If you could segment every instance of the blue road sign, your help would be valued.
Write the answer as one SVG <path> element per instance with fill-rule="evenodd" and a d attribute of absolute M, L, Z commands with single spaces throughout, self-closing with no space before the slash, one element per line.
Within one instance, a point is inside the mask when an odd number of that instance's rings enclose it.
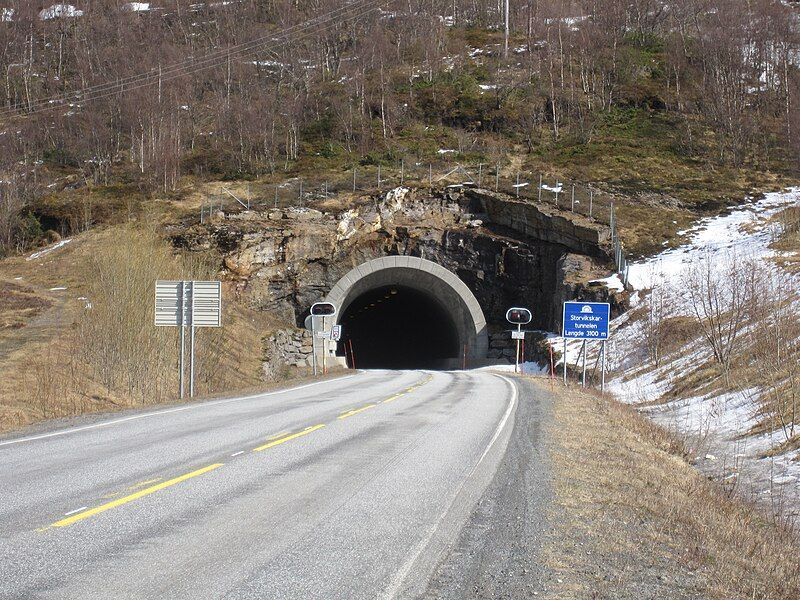
<path fill-rule="evenodd" d="M 565 302 L 563 307 L 562 336 L 571 339 L 598 340 L 607 340 L 609 336 L 610 310 L 610 304 L 606 303 L 578 302 Z"/>

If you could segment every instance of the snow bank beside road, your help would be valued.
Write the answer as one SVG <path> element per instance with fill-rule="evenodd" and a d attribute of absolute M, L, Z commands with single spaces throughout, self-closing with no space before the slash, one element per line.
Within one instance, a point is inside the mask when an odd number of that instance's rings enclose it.
<path fill-rule="evenodd" d="M 753 387 L 725 392 L 692 393 L 686 383 L 699 367 L 712 359 L 710 351 L 702 339 L 696 339 L 686 346 L 664 357 L 656 368 L 650 361 L 645 343 L 645 323 L 626 314 L 612 322 L 612 336 L 609 345 L 609 358 L 616 375 L 607 386 L 620 400 L 635 405 L 657 422 L 675 431 L 688 440 L 692 453 L 697 455 L 697 467 L 747 490 L 756 497 L 770 497 L 786 510 L 800 509 L 800 451 L 795 450 L 764 458 L 786 439 L 779 427 L 770 432 L 753 432 L 762 417 L 761 390 Z M 652 299 L 643 292 L 656 285 L 666 292 L 666 317 L 692 316 L 693 311 L 687 288 L 687 267 L 707 259 L 714 261 L 714 267 L 723 269 L 732 256 L 754 260 L 765 270 L 778 269 L 769 259 L 778 254 L 769 248 L 777 233 L 771 218 L 785 208 L 800 205 L 800 187 L 783 192 L 767 194 L 762 200 L 749 203 L 725 215 L 701 220 L 696 226 L 685 232 L 687 243 L 630 265 L 629 283 L 639 294 L 643 308 L 648 309 Z M 794 290 L 800 290 L 800 277 L 783 274 L 793 278 Z M 701 381 L 696 385 L 705 385 L 712 382 Z"/>

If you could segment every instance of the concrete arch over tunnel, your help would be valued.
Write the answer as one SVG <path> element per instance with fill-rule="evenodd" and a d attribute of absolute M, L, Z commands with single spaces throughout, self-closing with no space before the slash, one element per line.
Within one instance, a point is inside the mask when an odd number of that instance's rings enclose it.
<path fill-rule="evenodd" d="M 337 323 L 344 325 L 343 343 L 338 344 L 337 355 L 345 356 L 345 343 L 352 342 L 358 368 L 461 368 L 466 350 L 467 363 L 473 365 L 486 360 L 489 342 L 485 317 L 481 307 L 471 290 L 455 274 L 438 264 L 421 258 L 405 256 L 389 256 L 372 260 L 357 266 L 338 281 L 325 299 L 338 307 Z"/>

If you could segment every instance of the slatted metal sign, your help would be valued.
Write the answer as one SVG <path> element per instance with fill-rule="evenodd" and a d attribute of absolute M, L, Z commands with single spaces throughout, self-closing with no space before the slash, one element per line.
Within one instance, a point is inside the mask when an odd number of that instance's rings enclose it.
<path fill-rule="evenodd" d="M 217 281 L 196 281 L 190 282 L 191 288 L 190 292 L 191 300 L 191 324 L 197 327 L 221 327 L 221 321 L 222 304 L 221 293 L 221 282 Z"/>
<path fill-rule="evenodd" d="M 181 301 L 183 294 L 184 281 L 156 281 L 155 288 L 155 326 L 181 326 L 182 317 L 185 325 L 186 323 L 186 316 L 185 303 L 182 312 Z"/>
<path fill-rule="evenodd" d="M 165 281 L 156 281 L 155 290 L 155 326 L 171 326 L 220 327 L 222 310 L 221 281 Z"/>

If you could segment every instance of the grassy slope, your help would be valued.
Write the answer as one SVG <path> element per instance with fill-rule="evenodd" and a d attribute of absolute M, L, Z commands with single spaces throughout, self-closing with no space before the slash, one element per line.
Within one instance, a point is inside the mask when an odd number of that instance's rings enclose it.
<path fill-rule="evenodd" d="M 553 591 L 552 597 L 677 598 L 795 598 L 800 596 L 800 568 L 797 539 L 775 525 L 764 521 L 753 508 L 725 497 L 720 487 L 708 481 L 683 460 L 682 444 L 630 408 L 610 400 L 554 386 L 558 397 L 555 409 L 556 420 L 551 435 L 556 499 L 551 518 L 555 526 L 545 545 L 545 560 L 564 585 Z"/>
<path fill-rule="evenodd" d="M 0 299 L 15 295 L 22 308 L 5 307 L 0 313 L 4 326 L 0 327 L 0 407 L 0 431 L 21 427 L 48 418 L 70 416 L 81 413 L 124 409 L 141 403 L 130 398 L 121 389 L 107 390 L 89 375 L 91 371 L 81 354 L 78 323 L 86 305 L 82 297 L 91 296 L 92 257 L 112 243 L 124 246 L 127 237 L 138 234 L 135 226 L 115 226 L 79 235 L 70 244 L 38 260 L 29 261 L 24 257 L 5 259 L 0 265 Z M 253 388 L 261 385 L 260 376 L 262 351 L 261 338 L 275 326 L 267 315 L 245 307 L 226 288 L 224 326 L 222 331 L 209 330 L 198 332 L 198 347 L 214 347 L 213 381 L 206 381 L 202 372 L 198 374 L 198 388 L 202 394 Z M 66 290 L 50 291 L 53 287 L 66 287 Z M 143 355 L 142 362 L 151 358 Z"/>

